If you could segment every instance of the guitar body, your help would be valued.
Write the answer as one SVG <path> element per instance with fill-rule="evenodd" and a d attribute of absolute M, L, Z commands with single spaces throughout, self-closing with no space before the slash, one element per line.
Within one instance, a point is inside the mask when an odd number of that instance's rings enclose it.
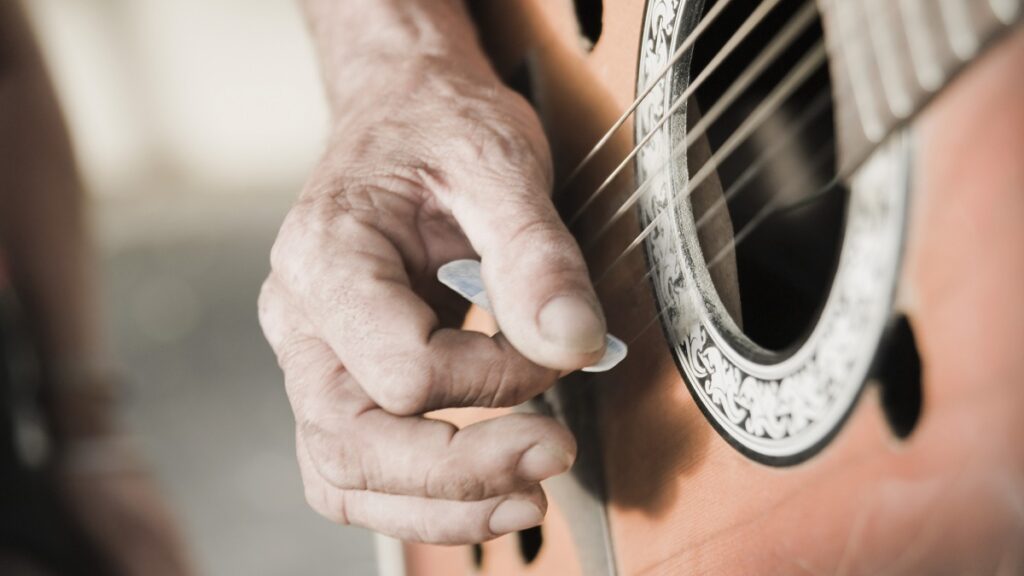
<path fill-rule="evenodd" d="M 611 271 L 598 286 L 612 332 L 630 342 L 630 355 L 612 372 L 566 378 L 554 411 L 578 423 L 582 470 L 575 470 L 575 490 L 549 487 L 550 509 L 540 534 L 501 537 L 477 550 L 405 545 L 405 565 L 409 574 L 785 574 L 1024 574 L 1024 281 L 1024 36 L 1018 25 L 990 42 L 920 114 L 887 132 L 889 139 L 870 153 L 899 159 L 885 194 L 905 194 L 905 213 L 900 214 L 891 301 L 886 301 L 885 327 L 863 359 L 845 365 L 858 383 L 815 438 L 771 445 L 802 430 L 790 419 L 785 433 L 765 432 L 764 450 L 749 447 L 741 435 L 757 428 L 750 413 L 737 434 L 715 417 L 716 403 L 701 399 L 712 383 L 696 387 L 678 337 L 659 315 L 666 303 L 647 270 L 660 264 L 650 244 L 621 258 L 622 251 L 646 226 L 642 202 L 607 232 L 602 227 L 636 186 L 601 196 L 571 228 L 582 241 L 592 272 Z M 564 181 L 637 95 L 641 40 L 649 30 L 651 6 L 680 3 L 639 0 L 604 0 L 601 34 L 590 50 L 581 45 L 579 16 L 570 0 L 503 0 L 483 3 L 478 12 L 485 44 L 506 78 L 528 76 L 529 93 L 547 129 L 560 175 Z M 645 133 L 630 119 L 557 200 L 568 220 Z M 742 254 L 711 273 L 725 309 L 744 307 L 750 298 L 734 284 L 744 280 Z M 736 223 L 719 214 L 700 238 L 709 245 L 731 247 Z M 720 143 L 688 152 L 691 164 L 704 163 Z M 489 416 L 485 410 L 443 414 L 457 423 Z M 853 183 L 873 165 L 868 158 L 842 176 Z M 691 107 L 690 127 L 714 102 Z M 842 74 L 830 47 L 828 64 L 834 79 Z M 631 164 L 622 178 L 634 184 L 642 178 Z M 711 202 L 728 187 L 725 179 L 710 194 Z M 841 115 L 843 95 L 836 93 L 835 118 Z M 849 202 L 856 203 L 857 187 L 850 184 Z M 825 21 L 826 40 L 836 26 Z M 842 133 L 839 146 L 854 147 Z M 846 212 L 847 230 L 856 217 Z"/>

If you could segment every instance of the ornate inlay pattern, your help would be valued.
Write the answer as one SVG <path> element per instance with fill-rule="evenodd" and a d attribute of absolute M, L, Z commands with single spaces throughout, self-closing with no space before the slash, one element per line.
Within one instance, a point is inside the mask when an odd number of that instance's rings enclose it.
<path fill-rule="evenodd" d="M 859 394 L 890 313 L 902 249 L 909 147 L 903 135 L 891 138 L 851 180 L 848 218 L 833 286 L 816 326 L 797 351 L 784 357 L 767 353 L 745 338 L 729 319 L 712 285 L 698 242 L 693 217 L 685 197 L 689 185 L 684 155 L 675 161 L 669 156 L 674 146 L 685 145 L 684 121 L 664 123 L 637 156 L 637 181 L 650 183 L 638 207 L 642 226 L 654 225 L 645 243 L 658 305 L 663 309 L 662 322 L 687 385 L 709 419 L 731 443 L 758 460 L 780 464 L 801 460 L 823 445 L 841 423 Z M 658 83 L 635 113 L 635 136 L 638 141 L 653 131 L 687 82 L 686 57 L 668 77 L 655 78 L 696 20 L 700 2 L 693 0 L 649 0 L 639 62 L 638 89 L 653 81 Z"/>

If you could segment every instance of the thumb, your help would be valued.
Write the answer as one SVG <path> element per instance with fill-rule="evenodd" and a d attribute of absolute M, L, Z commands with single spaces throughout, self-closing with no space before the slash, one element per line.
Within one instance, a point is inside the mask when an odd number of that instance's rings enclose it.
<path fill-rule="evenodd" d="M 453 202 L 452 213 L 481 258 L 482 276 L 500 328 L 514 347 L 533 362 L 553 369 L 574 370 L 593 363 L 601 358 L 604 350 L 606 327 L 604 316 L 590 280 L 587 267 L 579 247 L 561 220 L 548 195 L 549 181 L 541 162 L 519 162 L 514 165 L 475 167 L 473 176 L 459 186 L 458 200 Z"/>

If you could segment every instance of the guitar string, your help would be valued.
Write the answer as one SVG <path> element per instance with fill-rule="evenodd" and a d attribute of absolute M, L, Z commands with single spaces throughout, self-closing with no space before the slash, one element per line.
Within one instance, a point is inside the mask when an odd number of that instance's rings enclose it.
<path fill-rule="evenodd" d="M 629 159 L 635 156 L 650 138 L 646 138 L 631 149 L 627 156 L 605 180 L 599 188 L 592 193 L 584 203 L 592 205 L 595 196 L 614 181 L 629 164 Z M 736 86 L 731 86 L 720 100 L 727 100 L 726 96 L 734 99 L 755 79 L 761 70 L 756 70 L 752 62 L 747 68 L 751 71 L 749 75 L 745 73 L 733 81 Z M 845 41 L 846 49 L 856 49 L 866 42 L 870 42 L 871 38 L 866 35 L 845 39 L 839 37 L 825 38 L 825 45 L 828 52 L 832 53 L 837 47 L 840 40 Z M 765 54 L 772 48 L 772 58 L 777 56 L 774 49 L 783 47 L 774 45 L 774 41 L 779 36 L 787 35 L 790 33 L 797 34 L 789 27 L 793 20 L 801 21 L 805 16 L 804 10 L 817 6 L 813 0 L 809 0 L 801 6 L 786 27 L 778 33 L 771 45 L 764 49 Z M 625 203 L 616 210 L 613 218 L 619 218 L 633 205 L 643 191 L 641 182 L 638 188 L 633 190 Z M 719 106 L 717 101 L 705 117 L 711 120 L 726 109 L 730 100 Z M 684 95 L 671 104 L 671 112 L 676 112 L 685 104 L 687 95 L 684 91 Z M 659 122 L 654 129 L 650 130 L 649 136 L 662 126 L 670 119 L 672 113 L 667 113 Z M 766 57 L 759 58 L 755 59 L 761 66 L 767 66 L 775 62 Z M 570 226 L 576 223 L 582 214 L 582 209 L 578 209 L 569 222 Z M 635 113 L 636 106 L 632 106 L 627 111 L 626 116 Z M 691 131 L 694 140 L 703 132 Z M 697 126 L 702 129 L 707 129 L 712 122 Z M 643 93 L 635 103 L 641 101 L 650 91 Z M 886 7 L 885 12 L 892 12 L 891 7 Z M 661 80 L 660 77 L 655 80 L 655 84 Z M 621 123 L 617 123 L 617 127 L 621 127 Z M 727 3 L 731 0 L 721 0 Z"/>
<path fill-rule="evenodd" d="M 757 62 L 758 66 L 753 66 L 745 70 L 729 87 L 693 128 L 687 134 L 686 151 L 716 122 L 723 113 L 731 107 L 739 96 L 764 70 L 772 62 L 766 58 Z M 597 234 L 603 236 L 615 221 L 624 216 L 650 186 L 649 180 L 669 167 L 681 157 L 682 153 L 678 153 L 676 157 L 667 158 L 664 163 L 653 170 L 652 175 L 645 180 L 640 182 L 627 198 L 602 225 L 602 229 Z M 665 125 L 666 115 L 652 130 L 657 129 Z M 685 104 L 685 100 L 677 99 L 676 104 Z"/>
<path fill-rule="evenodd" d="M 712 259 L 708 266 L 710 271 L 733 249 L 755 230 L 757 223 L 752 226 L 751 222 L 766 220 L 775 213 L 801 207 L 822 196 L 839 189 L 834 185 L 839 182 L 834 178 L 818 191 L 783 205 L 772 206 L 773 212 L 766 213 L 764 206 L 733 238 L 731 242 L 722 248 Z M 764 169 L 768 159 L 773 158 L 773 153 L 762 157 L 743 171 L 715 203 L 696 222 L 694 234 L 698 234 L 708 223 L 712 215 L 723 208 L 729 200 L 737 195 Z M 781 151 L 816 118 L 827 110 L 827 93 L 819 93 L 815 98 L 814 103 L 803 112 L 790 129 L 782 136 L 773 151 L 777 153 Z M 817 170 L 827 158 L 827 154 L 834 151 L 835 146 L 833 140 L 829 139 L 815 155 L 810 164 Z M 649 279 L 654 271 L 648 266 L 647 271 L 641 278 L 614 297 L 625 298 L 631 295 Z M 783 191 L 789 191 L 797 187 L 798 182 L 792 180 L 783 184 Z M 787 196 L 787 193 L 773 197 L 777 199 Z"/>
<path fill-rule="evenodd" d="M 722 209 L 764 168 L 768 161 L 773 159 L 785 149 L 796 135 L 803 131 L 811 121 L 817 118 L 818 114 L 827 110 L 826 106 L 814 102 L 799 115 L 789 130 L 779 139 L 768 153 L 760 156 L 745 170 L 741 173 L 730 187 L 701 217 L 696 223 L 696 230 L 700 230 L 712 216 Z"/>
<path fill-rule="evenodd" d="M 732 0 L 719 0 L 697 24 L 661 68 L 652 76 L 652 80 L 596 143 L 580 162 L 575 167 L 552 196 L 559 197 L 579 175 L 583 170 L 606 145 L 658 84 L 686 54 L 688 50 L 718 16 L 722 12 L 728 7 Z"/>
<path fill-rule="evenodd" d="M 774 202 L 779 196 L 765 204 L 759 211 L 733 238 L 729 243 L 720 250 L 707 266 L 709 273 L 715 267 L 722 262 L 729 252 L 734 250 L 761 224 L 773 216 L 792 209 L 803 207 L 818 198 L 841 189 L 838 185 L 841 181 L 835 178 L 814 193 L 787 204 L 775 205 Z M 669 304 L 656 308 L 656 313 L 630 338 L 625 343 L 630 346 L 638 339 L 667 312 L 675 309 L 674 305 Z M 811 162 L 812 166 L 819 167 L 828 159 L 827 151 L 831 143 L 826 143 Z M 643 286 L 653 273 L 653 269 L 649 268 L 647 273 L 637 282 L 628 288 L 630 295 L 638 288 Z M 787 189 L 793 186 L 794 182 L 790 181 Z M 673 347 L 678 343 L 672 342 Z"/>
<path fill-rule="evenodd" d="M 690 191 L 700 186 L 707 177 L 758 127 L 772 114 L 778 111 L 789 97 L 825 63 L 825 52 L 823 44 L 819 41 L 799 61 L 785 77 L 715 152 L 691 180 L 687 188 L 676 193 L 668 202 L 668 206 L 657 213 L 644 228 L 594 281 L 595 286 L 603 281 L 611 271 L 653 231 L 657 222 L 680 201 L 688 197 Z M 640 193 L 634 192 L 630 201 L 622 206 L 616 213 L 582 249 L 584 256 L 595 251 L 597 243 L 640 197 Z M 678 161 L 687 150 L 688 146 L 679 146 L 671 153 L 669 158 L 637 188 L 642 192 L 656 181 L 670 165 Z"/>
<path fill-rule="evenodd" d="M 611 184 L 628 167 L 630 163 L 662 127 L 684 106 L 691 95 L 716 71 L 723 61 L 762 21 L 767 11 L 760 13 L 752 13 L 709 63 L 675 100 L 667 112 L 633 148 L 620 163 L 616 165 L 595 190 L 565 222 L 566 227 L 572 227 Z M 807 1 L 800 10 L 744 70 L 717 102 L 715 107 L 728 108 L 730 95 L 735 98 L 748 85 L 761 75 L 775 60 L 777 55 L 796 38 L 812 22 L 816 11 L 813 3 Z M 766 2 L 761 6 L 773 7 Z"/>
<path fill-rule="evenodd" d="M 782 205 L 781 200 L 786 194 L 777 194 L 764 204 L 760 210 L 734 235 L 730 242 L 719 250 L 710 260 L 707 265 L 709 271 L 722 262 L 727 255 L 769 217 L 778 213 L 782 207 L 791 208 L 801 207 L 808 204 L 810 199 L 815 199 L 827 193 L 838 190 L 839 180 L 834 178 L 814 193 L 801 198 L 787 205 Z M 829 147 L 834 143 L 830 138 L 815 154 L 809 164 L 814 168 L 819 168 L 827 161 L 829 153 L 833 151 Z M 784 190 L 788 191 L 804 183 L 808 177 L 808 173 L 801 173 L 799 178 L 792 180 Z"/>
<path fill-rule="evenodd" d="M 825 94 L 819 93 L 811 105 L 804 110 L 781 137 L 769 153 L 761 156 L 739 175 L 736 179 L 696 222 L 694 230 L 698 233 L 710 222 L 710 218 L 727 206 L 728 202 L 732 200 L 764 169 L 767 162 L 783 151 L 797 135 L 803 131 L 820 114 L 828 110 Z M 649 274 L 644 276 L 644 279 L 648 278 Z"/>
<path fill-rule="evenodd" d="M 719 14 L 715 9 L 728 4 L 730 0 L 724 0 L 716 5 L 691 33 L 669 61 L 648 86 L 636 99 L 633 103 L 584 159 L 573 171 L 563 184 L 559 191 L 566 189 L 568 183 L 576 178 L 582 171 L 584 166 L 593 159 L 602 147 L 606 145 L 614 133 L 622 127 L 630 115 L 634 114 L 639 105 L 653 90 L 661 80 L 681 58 L 697 38 L 706 28 L 711 19 Z M 777 212 L 796 206 L 804 205 L 811 200 L 836 188 L 834 184 L 839 182 L 838 178 L 833 180 L 833 184 L 826 187 L 819 193 L 813 194 L 790 205 L 779 205 L 774 201 L 780 197 L 777 197 L 765 205 L 732 239 L 727 245 L 720 250 L 707 266 L 709 270 L 717 266 L 725 256 L 746 238 L 761 224 Z M 816 71 L 818 65 L 824 63 L 825 53 L 823 44 L 819 41 L 809 54 L 804 57 L 794 70 L 803 69 L 801 73 L 795 76 L 804 76 L 796 81 L 800 84 Z M 721 53 L 726 51 L 726 55 L 749 34 L 754 25 L 750 26 L 743 30 L 745 25 L 753 20 L 749 16 L 740 29 L 734 34 L 712 62 L 715 66 L 709 66 L 704 69 L 712 68 L 703 76 L 698 76 L 694 83 L 702 82 L 725 58 Z M 644 238 L 651 233 L 652 225 L 670 209 L 666 208 L 657 213 L 643 232 L 628 245 L 625 249 L 602 274 L 600 278 L 595 282 L 595 286 L 600 283 L 607 277 L 608 273 L 620 263 L 628 253 L 635 249 Z M 696 189 L 699 185 L 721 162 L 722 158 L 715 158 L 724 150 L 720 150 L 702 167 L 694 181 L 698 182 L 689 189 Z M 814 11 L 806 12 L 809 8 L 809 4 L 804 4 L 783 30 L 778 36 L 787 36 L 789 31 L 798 29 L 802 20 Z M 688 96 L 692 95 L 693 89 L 679 98 L 662 120 L 652 131 L 658 130 L 665 124 L 664 120 L 669 117 L 680 108 L 679 102 L 685 102 Z M 636 201 L 642 190 L 636 190 L 631 195 L 629 205 L 621 205 L 612 219 L 617 219 L 629 209 Z M 747 130 L 748 134 L 744 135 L 734 133 L 725 144 L 734 143 L 733 148 L 763 121 L 763 118 Z M 638 149 L 644 145 L 650 138 L 639 143 L 631 152 L 629 156 L 615 169 L 619 172 L 628 164 L 631 157 L 635 155 Z M 669 166 L 670 161 L 659 167 L 641 186 L 656 177 Z M 681 200 L 689 196 L 689 194 L 683 195 L 677 193 L 669 202 L 669 207 L 674 207 Z M 594 196 L 601 192 L 618 174 L 614 172 L 607 179 L 603 186 L 594 192 Z M 781 96 L 778 103 L 770 113 L 774 113 L 791 94 L 778 94 Z M 756 116 L 773 97 L 769 96 L 765 101 L 761 103 L 751 116 Z M 763 7 L 766 3 L 771 5 L 762 13 L 766 14 L 777 3 L 772 0 L 767 0 L 758 7 Z M 698 231 L 707 221 L 710 212 L 705 214 L 697 225 Z M 648 322 L 648 326 L 656 321 L 667 310 L 661 310 Z M 723 198 L 712 208 L 711 212 L 717 211 L 728 198 Z M 814 56 L 814 65 L 804 69 L 803 64 L 808 64 L 807 56 Z M 776 38 L 777 44 L 773 43 L 771 47 L 777 46 L 781 49 L 787 42 Z M 678 160 L 680 155 L 678 149 L 672 153 L 671 161 Z M 601 230 L 600 235 L 610 228 L 611 221 Z M 636 283 L 640 286 L 650 275 L 649 271 L 641 281 Z M 853 40 L 857 43 L 864 40 L 863 35 Z M 745 122 L 736 132 L 740 132 L 749 123 Z M 711 122 L 705 122 L 702 127 L 705 131 Z M 572 222 L 578 221 L 579 213 L 573 216 Z M 752 72 L 751 80 L 760 72 Z M 742 29 L 744 36 L 736 39 Z M 772 62 L 770 58 L 763 58 L 764 62 Z M 745 86 L 735 91 L 737 95 Z M 831 47 L 833 42 L 825 42 Z M 588 199 L 587 204 L 592 203 L 592 199 Z M 748 69 L 755 68 L 748 64 Z M 785 79 L 780 85 L 785 84 Z M 728 150 L 727 155 L 733 150 Z M 797 32 L 791 32 L 795 36 Z M 797 20 L 796 24 L 792 20 Z"/>
<path fill-rule="evenodd" d="M 842 175 L 839 174 L 815 192 L 789 203 L 781 204 L 780 200 L 789 194 L 778 193 L 770 200 L 734 235 L 732 239 L 709 259 L 706 267 L 709 272 L 722 263 L 726 257 L 748 238 L 762 224 L 776 214 L 807 205 L 825 195 L 841 190 Z M 767 158 L 773 156 L 771 152 L 760 157 L 744 171 L 716 203 L 696 222 L 697 233 L 708 223 L 711 215 L 725 206 L 760 170 Z M 724 146 L 704 164 L 683 193 L 677 193 L 668 201 L 668 206 L 657 213 L 640 237 L 647 237 L 655 221 L 675 207 L 679 201 L 686 199 L 701 185 L 705 177 L 718 167 L 724 159 L 714 157 L 723 151 Z M 819 93 L 796 121 L 793 128 L 783 136 L 783 141 L 772 150 L 779 150 L 815 116 L 828 109 L 831 94 L 830 87 Z M 675 307 L 667 305 L 657 309 L 655 314 L 626 342 L 630 346 L 663 316 Z M 639 243 L 634 240 L 626 250 L 615 259 L 594 283 L 595 288 L 609 278 L 609 274 Z M 618 300 L 627 297 L 645 284 L 655 271 L 649 266 L 647 272 L 638 280 L 615 296 Z M 827 158 L 833 143 L 831 139 L 820 147 L 810 164 L 816 168 Z M 817 70 L 817 66 L 825 62 L 812 57 L 818 64 L 807 69 L 810 73 L 794 75 L 805 77 L 797 82 L 801 83 Z M 823 48 L 820 41 L 804 58 L 812 56 Z M 801 180 L 791 181 L 783 187 L 787 190 L 800 184 Z M 678 161 L 681 155 L 679 148 L 672 153 L 672 160 Z M 786 78 L 791 78 L 800 67 L 798 63 Z M 773 106 L 772 113 L 778 110 L 786 98 L 782 98 L 777 106 Z M 769 95 L 758 108 L 763 108 L 773 95 Z M 659 173 L 666 168 L 663 164 L 656 169 Z M 661 175 L 655 172 L 648 180 Z M 785 83 L 785 78 L 778 86 Z"/>
<path fill-rule="evenodd" d="M 772 205 L 762 209 L 717 253 L 708 266 L 709 272 L 716 266 L 763 222 L 775 213 L 785 210 L 793 206 L 801 206 L 811 199 L 821 196 L 821 191 L 786 205 Z M 667 207 L 656 213 L 642 236 L 649 235 L 655 221 L 675 207 L 678 202 L 689 197 L 724 159 L 715 157 L 723 151 L 720 149 L 691 179 L 684 193 L 677 193 L 669 202 Z M 827 109 L 830 93 L 828 87 L 816 96 L 790 129 L 782 137 L 783 142 L 791 139 L 818 115 Z M 822 51 L 822 47 L 819 41 L 804 57 L 805 64 L 817 62 L 817 66 L 808 66 L 805 73 L 799 72 L 802 68 L 799 64 L 786 78 L 796 78 L 795 83 L 800 84 L 814 73 L 823 62 L 813 55 Z M 672 305 L 657 307 L 655 313 L 626 344 L 630 345 L 643 335 L 657 321 L 673 309 Z M 653 273 L 653 269 L 647 266 L 647 271 L 641 278 L 622 290 L 616 290 L 615 299 L 622 299 L 642 289 Z M 641 244 L 635 241 L 609 265 L 594 284 L 595 289 L 609 278 L 611 270 L 625 261 L 625 256 Z M 742 173 L 723 195 L 721 202 L 726 197 L 733 197 L 754 177 L 750 168 Z M 817 166 L 826 156 L 819 151 L 811 165 Z M 703 216 L 697 226 L 697 233 L 709 220 Z M 760 160 L 751 167 L 756 171 L 764 164 Z M 835 190 L 834 184 L 829 182 L 823 191 Z M 796 186 L 792 181 L 784 185 L 786 190 Z M 772 98 L 771 93 L 761 104 L 760 109 Z M 719 209 L 720 204 L 716 203 L 709 211 Z M 672 154 L 678 161 L 679 155 L 678 149 Z M 821 150 L 829 150 L 834 147 L 830 144 Z M 779 104 L 787 98 L 779 95 Z M 775 150 L 780 150 L 785 144 L 781 143 Z M 768 114 L 778 111 L 777 105 Z M 750 117 L 758 115 L 756 110 Z M 786 83 L 785 78 L 779 85 Z"/>
<path fill-rule="evenodd" d="M 825 49 L 822 41 L 818 41 L 790 72 L 733 133 L 691 180 L 687 189 L 677 192 L 668 202 L 666 207 L 655 214 L 646 226 L 605 269 L 600 275 L 592 274 L 594 287 L 598 287 L 609 277 L 611 272 L 626 260 L 627 256 L 639 246 L 646 237 L 653 233 L 657 222 L 702 184 L 746 137 L 770 115 L 777 112 L 795 89 L 817 71 L 819 66 L 825 63 Z M 619 208 L 614 216 L 615 221 L 622 217 L 635 203 L 643 192 L 670 166 L 681 159 L 683 153 L 688 152 L 688 146 L 675 148 L 671 154 L 631 195 L 629 201 Z M 582 248 L 585 256 L 592 254 L 596 251 L 596 244 L 614 223 L 610 221 Z M 700 135 L 707 126 L 708 115 L 688 134 L 688 139 Z M 830 94 L 830 89 L 826 89 L 811 106 L 815 108 L 824 103 L 819 99 Z M 833 181 L 840 181 L 845 175 L 839 173 Z"/>
<path fill-rule="evenodd" d="M 820 92 L 792 123 L 788 131 L 775 141 L 771 150 L 766 154 L 760 156 L 738 177 L 736 181 L 701 217 L 696 223 L 696 230 L 700 231 L 712 216 L 724 208 L 765 166 L 767 162 L 786 149 L 790 142 L 821 114 L 829 109 L 828 105 L 830 101 L 827 92 Z M 831 145 L 830 139 L 826 145 Z"/>

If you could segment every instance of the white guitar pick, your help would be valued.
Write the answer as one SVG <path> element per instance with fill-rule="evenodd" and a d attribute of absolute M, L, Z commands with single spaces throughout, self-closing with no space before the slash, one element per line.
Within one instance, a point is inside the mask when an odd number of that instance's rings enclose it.
<path fill-rule="evenodd" d="M 482 280 L 479 261 L 466 259 L 450 262 L 440 267 L 437 275 L 439 281 L 475 305 L 485 310 L 493 315 L 493 311 Z M 585 372 L 603 372 L 609 370 L 618 364 L 626 357 L 628 349 L 626 344 L 611 334 L 605 334 L 606 346 L 604 355 L 597 364 L 581 368 Z"/>

